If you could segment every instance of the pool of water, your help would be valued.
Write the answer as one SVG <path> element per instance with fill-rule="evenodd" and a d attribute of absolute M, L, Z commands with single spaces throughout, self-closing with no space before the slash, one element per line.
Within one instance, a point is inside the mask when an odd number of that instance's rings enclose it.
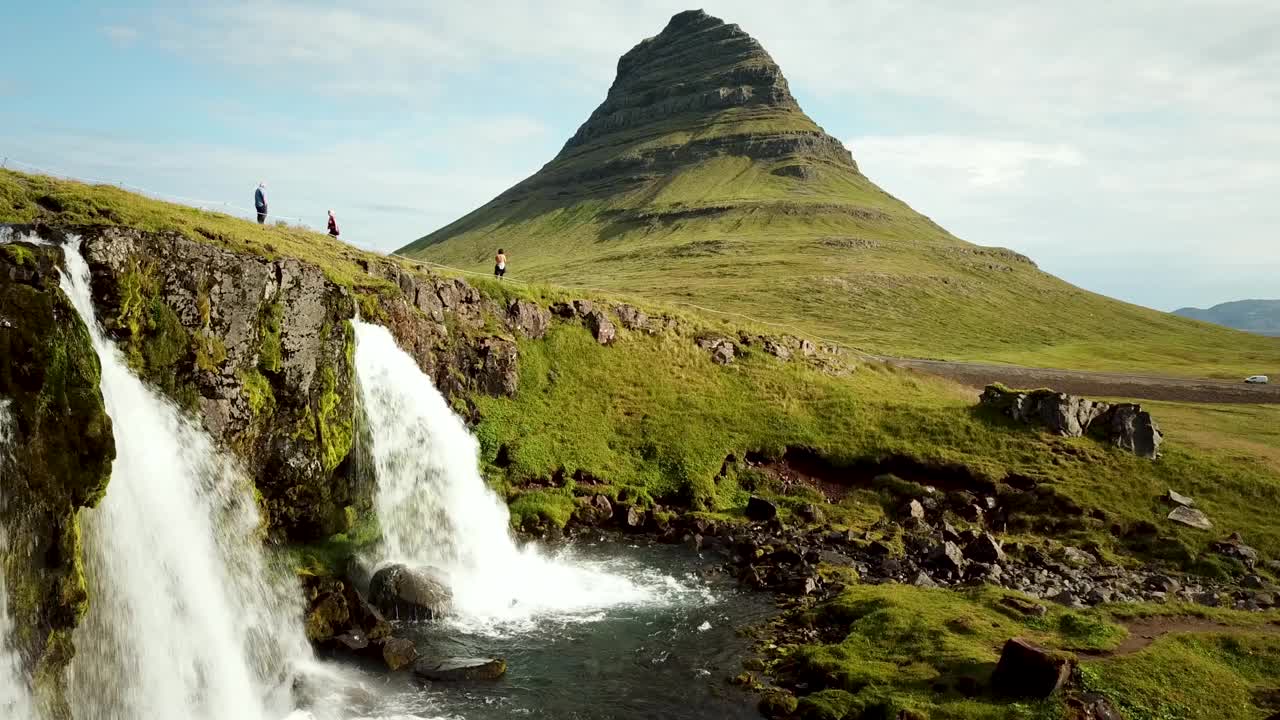
<path fill-rule="evenodd" d="M 388 675 L 373 668 L 350 669 L 361 690 L 344 692 L 345 717 L 390 718 L 461 718 L 468 720 L 518 718 L 576 720 L 759 718 L 752 697 L 726 681 L 741 670 L 741 660 L 749 651 L 750 641 L 739 631 L 769 618 L 776 612 L 769 596 L 740 590 L 732 579 L 714 572 L 711 562 L 684 548 L 658 545 L 622 545 L 611 543 L 576 543 L 567 549 L 573 561 L 609 571 L 654 589 L 652 596 L 642 603 L 547 614 L 514 622 L 465 620 L 401 626 L 398 634 L 415 639 L 423 655 L 463 657 L 504 657 L 508 663 L 507 677 L 491 683 L 422 683 L 406 672 Z"/>

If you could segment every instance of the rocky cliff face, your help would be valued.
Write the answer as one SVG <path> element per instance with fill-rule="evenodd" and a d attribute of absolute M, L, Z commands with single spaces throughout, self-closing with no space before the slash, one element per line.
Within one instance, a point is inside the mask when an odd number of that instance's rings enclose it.
<path fill-rule="evenodd" d="M 356 295 L 312 264 L 233 252 L 177 235 L 112 228 L 41 228 L 18 228 L 56 244 L 79 239 L 88 264 L 99 318 L 140 376 L 197 417 L 217 442 L 236 452 L 255 479 L 267 525 L 276 540 L 308 543 L 347 530 L 372 508 L 373 480 L 352 453 L 358 424 L 353 365 L 354 337 L 349 323 L 359 305 L 366 318 L 387 325 L 448 397 L 460 398 L 468 393 L 513 394 L 517 386 L 517 351 L 508 311 L 464 282 L 406 270 L 389 261 L 367 261 L 367 271 L 388 283 L 383 292 Z M 46 304 L 60 302 L 55 274 L 35 291 Z M 525 309 L 524 322 L 535 322 L 538 311 Z"/>
<path fill-rule="evenodd" d="M 16 635 L 11 640 L 33 677 L 37 701 L 51 718 L 68 717 L 63 695 L 63 669 L 74 653 L 70 635 L 86 608 L 87 593 L 83 571 L 77 510 L 95 505 L 105 491 L 115 450 L 110 424 L 99 389 L 100 369 L 85 326 L 59 288 L 60 249 L 18 242 L 0 246 L 0 400 L 6 408 L 9 443 L 0 450 L 0 530 L 5 534 L 4 573 Z"/>

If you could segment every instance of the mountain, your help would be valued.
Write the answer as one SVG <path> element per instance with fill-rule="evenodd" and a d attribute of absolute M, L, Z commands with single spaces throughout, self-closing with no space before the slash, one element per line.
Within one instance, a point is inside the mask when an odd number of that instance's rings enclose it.
<path fill-rule="evenodd" d="M 1030 259 L 1014 251 L 965 243 L 864 177 L 850 152 L 802 111 L 778 65 L 760 44 L 740 28 L 696 10 L 676 14 L 661 33 L 638 44 L 619 60 L 616 78 L 605 99 L 547 165 L 480 208 L 399 250 L 403 255 L 486 272 L 498 247 L 507 250 L 512 278 L 622 292 L 658 300 L 693 303 L 780 324 L 871 352 L 906 356 L 999 361 L 1046 366 L 1234 375 L 1280 367 L 1280 341 L 1238 334 L 1089 293 L 1040 271 Z"/>
<path fill-rule="evenodd" d="M 1186 307 L 1175 310 L 1174 314 L 1262 335 L 1280 336 L 1280 300 L 1242 300 L 1222 303 L 1207 309 Z"/>

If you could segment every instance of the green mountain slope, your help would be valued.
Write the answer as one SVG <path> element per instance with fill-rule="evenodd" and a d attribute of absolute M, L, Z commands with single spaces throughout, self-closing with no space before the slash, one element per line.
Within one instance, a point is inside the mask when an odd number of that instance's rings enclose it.
<path fill-rule="evenodd" d="M 1280 336 L 1280 300 L 1243 300 L 1221 303 L 1207 309 L 1188 307 L 1175 310 L 1174 314 L 1263 335 Z"/>
<path fill-rule="evenodd" d="M 869 351 L 898 355 L 1003 361 L 1033 365 L 1225 375 L 1280 370 L 1280 341 L 1228 331 L 1095 295 L 1039 271 L 1030 260 L 1009 250 L 976 246 L 960 240 L 867 180 L 846 149 L 803 114 L 777 65 L 757 42 L 737 27 L 697 11 L 677 14 L 659 35 L 644 41 L 622 57 L 609 96 L 546 167 L 477 210 L 400 250 L 401 254 L 474 270 L 490 270 L 495 249 L 506 249 L 513 278 L 620 291 L 666 301 L 688 301 L 781 323 Z"/>

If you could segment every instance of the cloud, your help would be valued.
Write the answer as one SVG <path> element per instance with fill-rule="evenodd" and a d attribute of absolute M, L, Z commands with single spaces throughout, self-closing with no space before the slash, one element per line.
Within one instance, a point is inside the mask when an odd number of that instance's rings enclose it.
<path fill-rule="evenodd" d="M 850 147 L 868 176 L 968 240 L 1022 249 L 1088 287 L 1124 287 L 1124 277 L 1146 278 L 1119 293 L 1127 299 L 1155 305 L 1210 305 L 1238 294 L 1273 295 L 1280 262 L 1274 251 L 1280 196 L 1280 6 L 1272 0 L 1082 0 L 1071 5 L 1002 0 L 972 3 L 805 0 L 780 13 L 772 0 L 705 0 L 705 9 L 752 32 L 782 66 L 801 102 Z M 411 0 L 372 0 L 356 5 L 327 0 L 234 0 L 216 4 L 177 4 L 119 15 L 103 32 L 117 44 L 137 43 L 211 68 L 254 78 L 275 100 L 253 124 L 301 146 L 338 148 L 333 161 L 357 166 L 349 193 L 372 204 L 425 208 L 421 223 L 408 214 L 397 226 L 373 210 L 370 217 L 402 240 L 460 216 L 547 160 L 605 93 L 619 56 L 688 5 L 685 0 L 500 2 L 424 3 Z M 353 129 L 320 113 L 297 126 L 297 96 L 340 99 L 343 109 L 370 110 L 367 130 L 377 143 L 348 142 Z M 314 184 L 320 197 L 338 188 L 294 175 L 289 162 L 322 174 L 327 166 L 299 152 L 266 155 L 291 185 Z M 146 151 L 159 162 L 168 151 L 175 166 L 212 162 L 218 177 L 238 174 L 209 151 L 176 146 Z M 233 146 L 224 149 L 251 167 L 259 154 Z M 1257 257 L 1247 274 L 1230 257 Z"/>
<path fill-rule="evenodd" d="M 846 143 L 858 159 L 864 171 L 875 177 L 877 167 L 899 172 L 926 173 L 937 182 L 939 172 L 950 176 L 952 185 L 983 190 L 1016 190 L 1030 172 L 1083 165 L 1085 159 L 1075 147 L 1062 144 L 1053 145 L 1023 141 L 947 135 L 924 135 L 920 136 L 869 136 L 852 139 Z"/>
<path fill-rule="evenodd" d="M 102 33 L 117 47 L 129 47 L 135 44 L 139 38 L 140 33 L 136 28 L 122 25 L 109 25 L 101 28 Z"/>

